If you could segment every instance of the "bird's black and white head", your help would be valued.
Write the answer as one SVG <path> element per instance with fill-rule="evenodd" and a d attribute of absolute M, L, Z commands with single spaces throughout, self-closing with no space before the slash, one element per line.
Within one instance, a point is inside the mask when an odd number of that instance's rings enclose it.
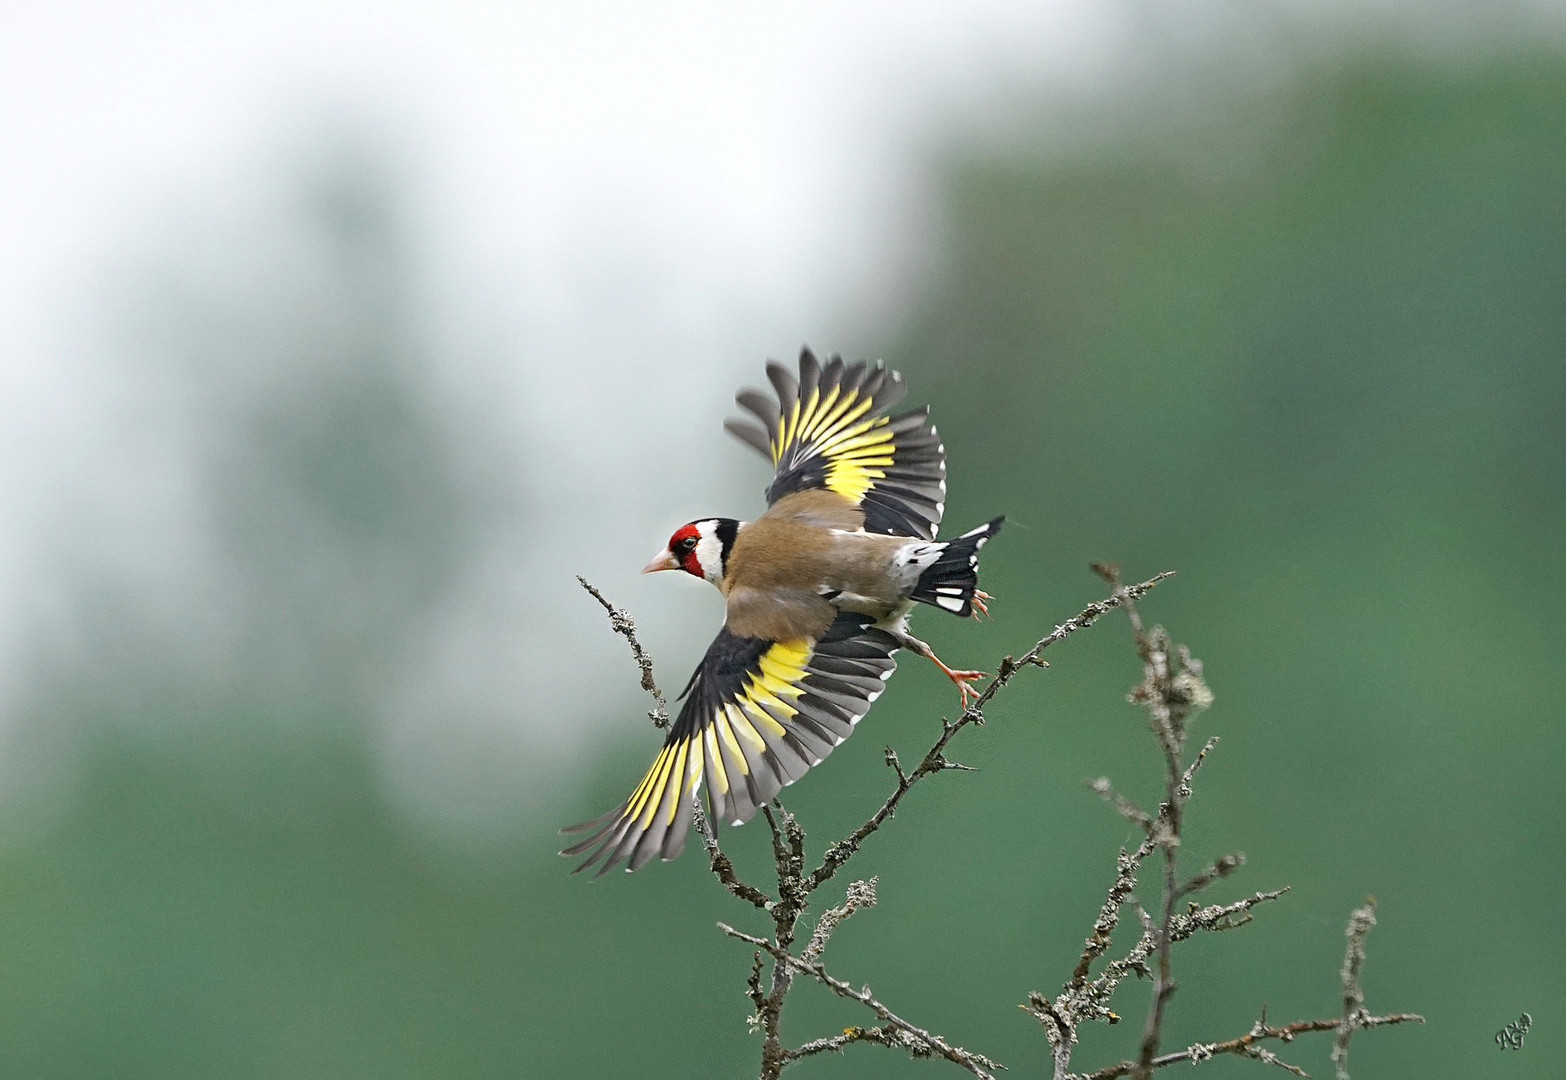
<path fill-rule="evenodd" d="M 727 559 L 741 523 L 733 518 L 713 518 L 688 523 L 676 531 L 671 537 L 666 548 L 643 568 L 643 573 L 665 570 L 679 569 L 719 586 L 723 579 Z"/>

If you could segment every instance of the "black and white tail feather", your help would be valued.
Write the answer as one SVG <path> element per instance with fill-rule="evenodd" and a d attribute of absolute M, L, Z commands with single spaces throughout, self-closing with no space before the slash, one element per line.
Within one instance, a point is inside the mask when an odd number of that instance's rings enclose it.
<path fill-rule="evenodd" d="M 910 599 L 926 603 L 963 617 L 970 616 L 974 610 L 974 597 L 978 584 L 978 550 L 1000 530 L 1005 517 L 996 517 L 989 522 L 951 540 L 927 545 L 939 549 L 933 562 L 923 569 Z"/>

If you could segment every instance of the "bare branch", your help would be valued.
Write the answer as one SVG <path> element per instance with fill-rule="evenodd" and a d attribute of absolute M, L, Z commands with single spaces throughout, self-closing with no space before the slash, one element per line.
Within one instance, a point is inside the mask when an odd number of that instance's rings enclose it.
<path fill-rule="evenodd" d="M 1336 1031 L 1341 1021 L 1336 1018 L 1299 1021 L 1277 1027 L 1269 1026 L 1260 1021 L 1246 1034 L 1226 1041 L 1194 1044 L 1184 1050 L 1159 1056 L 1151 1062 L 1153 1069 L 1182 1062 L 1197 1063 L 1220 1054 L 1235 1054 L 1260 1058 L 1258 1053 L 1252 1053 L 1256 1043 L 1266 1040 L 1292 1041 L 1297 1035 L 1313 1032 Z M 1365 1016 L 1358 1026 L 1366 1028 L 1406 1023 L 1425 1023 L 1423 1016 L 1410 1013 L 1397 1013 L 1384 1016 Z M 1137 1066 L 1136 1062 L 1123 1061 L 1080 1076 L 1080 1080 L 1111 1080 L 1131 1074 Z"/>
<path fill-rule="evenodd" d="M 1156 942 L 1157 959 L 1151 1003 L 1144 1026 L 1135 1078 L 1148 1080 L 1160 1041 L 1162 1022 L 1167 1003 L 1176 988 L 1172 975 L 1172 950 L 1176 903 L 1183 894 L 1177 878 L 1177 863 L 1183 820 L 1183 808 L 1190 791 L 1188 776 L 1198 767 L 1206 752 L 1200 753 L 1188 771 L 1181 758 L 1186 736 L 1185 723 L 1192 704 L 1188 692 L 1176 688 L 1194 663 L 1183 648 L 1171 660 L 1169 638 L 1159 627 L 1150 634 L 1142 633 L 1139 621 L 1133 622 L 1144 663 L 1144 681 L 1131 693 L 1131 699 L 1146 708 L 1166 758 L 1166 796 L 1150 835 L 1163 855 L 1163 880 L 1161 916 L 1158 926 L 1150 931 Z M 1127 601 L 1127 611 L 1134 614 L 1134 607 Z"/>
<path fill-rule="evenodd" d="M 787 1052 L 787 1058 L 791 1061 L 825 1052 L 839 1052 L 846 1046 L 856 1042 L 868 1042 L 915 1052 L 916 1044 L 911 1038 L 898 1029 L 889 1025 L 879 1025 L 870 1028 L 852 1027 L 837 1035 L 813 1040 Z"/>
<path fill-rule="evenodd" d="M 1014 661 L 1003 662 L 997 674 L 967 712 L 978 713 L 1010 680 L 1017 671 L 1026 666 L 1039 664 L 1040 654 L 1047 648 L 1075 632 L 1085 628 L 1115 608 L 1125 606 L 1149 592 L 1160 582 L 1175 575 L 1175 571 L 1164 571 L 1141 583 L 1117 589 L 1115 594 L 1103 601 L 1091 604 L 1076 616 L 1057 626 L 1020 658 Z"/>
<path fill-rule="evenodd" d="M 1055 1080 L 1112 1080 L 1121 1076 L 1149 1077 L 1153 1070 L 1181 1061 L 1197 1063 L 1222 1053 L 1246 1057 L 1306 1076 L 1262 1042 L 1288 1042 L 1306 1032 L 1335 1031 L 1332 1059 L 1339 1080 L 1347 1080 L 1348 1040 L 1358 1029 L 1424 1020 L 1417 1013 L 1369 1014 L 1360 985 L 1365 936 L 1375 924 L 1374 899 L 1352 914 L 1342 972 L 1344 1011 L 1342 1017 L 1269 1026 L 1265 1011 L 1248 1033 L 1224 1041 L 1194 1044 L 1179 1052 L 1157 1053 L 1166 1004 L 1176 985 L 1171 974 L 1171 947 L 1201 931 L 1223 931 L 1249 923 L 1253 906 L 1279 898 L 1287 889 L 1256 893 L 1227 904 L 1179 903 L 1239 869 L 1245 860 L 1240 852 L 1222 856 L 1182 883 L 1177 874 L 1185 802 L 1191 797 L 1193 778 L 1218 740 L 1211 737 L 1188 762 L 1184 758 L 1189 722 L 1212 701 L 1199 661 L 1158 626 L 1146 630 L 1134 603 L 1170 573 L 1130 586 L 1121 584 L 1116 567 L 1097 566 L 1115 593 L 1053 629 L 1019 659 L 1004 657 L 993 680 L 955 722 L 943 719 L 938 737 L 913 770 L 905 770 L 894 749 L 886 747 L 885 759 L 897 783 L 878 809 L 847 837 L 827 849 L 820 864 L 806 874 L 804 833 L 795 817 L 776 801 L 761 807 L 770 832 L 778 885 L 776 898 L 738 877 L 699 801 L 692 810 L 712 871 L 726 891 L 769 915 L 774 926 L 771 940 L 718 923 L 722 932 L 755 946 L 745 992 L 755 1010 L 749 1024 L 763 1035 L 760 1080 L 775 1080 L 787 1065 L 817 1054 L 838 1052 L 857 1042 L 902 1049 L 914 1057 L 940 1057 L 989 1080 L 1002 1066 L 897 1016 L 865 986 L 857 989 L 827 973 L 819 960 L 834 930 L 849 916 L 876 903 L 876 877 L 850 883 L 844 901 L 823 911 L 799 956 L 792 952 L 811 893 L 832 877 L 895 811 L 908 790 L 931 773 L 968 768 L 945 757 L 950 742 L 964 726 L 984 724 L 983 709 L 1024 666 L 1045 666 L 1041 652 L 1117 607 L 1126 609 L 1143 663 L 1143 678 L 1129 699 L 1145 709 L 1166 764 L 1164 799 L 1151 815 L 1114 789 L 1107 777 L 1089 782 L 1089 786 L 1146 834 L 1135 850 L 1120 850 L 1113 880 L 1074 970 L 1056 999 L 1030 992 L 1025 1009 L 1040 1021 L 1051 1048 Z M 1108 1004 L 1117 987 L 1131 974 L 1153 979 L 1153 994 L 1136 1057 L 1083 1075 L 1069 1071 L 1079 1025 L 1090 1020 L 1120 1021 Z M 797 974 L 805 974 L 871 1010 L 879 1022 L 786 1048 L 780 1038 L 780 1020 L 785 998 Z M 660 728 L 669 724 L 668 710 L 630 616 L 615 607 L 581 577 L 581 585 L 608 611 L 612 629 L 626 638 L 657 707 L 648 714 Z M 1141 931 L 1125 954 L 1106 963 L 1096 977 L 1092 969 L 1106 954 L 1128 904 L 1141 920 Z M 1152 915 L 1134 896 L 1142 864 L 1155 853 L 1161 856 L 1160 902 Z M 769 959 L 772 967 L 770 983 L 762 980 Z"/>
<path fill-rule="evenodd" d="M 1359 984 L 1360 974 L 1365 958 L 1364 942 L 1371 928 L 1376 925 L 1374 897 L 1367 897 L 1366 905 L 1352 911 L 1345 935 L 1348 939 L 1344 962 L 1340 973 L 1343 989 L 1344 1009 L 1330 1057 L 1336 1072 L 1336 1080 L 1350 1080 L 1347 1066 L 1349 1043 L 1354 1031 L 1361 1026 L 1366 1015 L 1363 992 Z"/>
<path fill-rule="evenodd" d="M 857 911 L 875 905 L 877 899 L 875 890 L 878 878 L 873 876 L 867 880 L 854 881 L 848 887 L 844 903 L 827 909 L 821 915 L 806 947 L 800 954 L 800 958 L 807 963 L 818 961 L 828 939 L 839 923 Z"/>
<path fill-rule="evenodd" d="M 720 849 L 714 828 L 707 818 L 699 800 L 693 800 L 693 821 L 702 838 L 704 848 L 708 856 L 710 869 L 727 890 L 733 895 L 764 911 L 769 910 L 773 903 L 772 899 L 760 890 L 746 883 L 738 878 L 731 861 Z"/>
<path fill-rule="evenodd" d="M 769 827 L 774 857 L 778 870 L 781 886 L 789 873 L 792 855 L 779 820 L 774 816 L 771 806 L 762 805 L 760 809 Z M 783 814 L 781 804 L 773 800 Z"/>
<path fill-rule="evenodd" d="M 753 954 L 752 966 L 747 979 L 747 995 L 757 1009 L 754 1020 L 759 1024 L 761 1014 L 765 1007 L 765 995 L 761 987 L 761 976 L 764 966 L 763 954 L 759 950 Z"/>
<path fill-rule="evenodd" d="M 1173 572 L 1166 572 L 1138 585 L 1118 588 L 1114 596 L 1088 607 L 1037 642 L 1020 661 L 1005 657 L 995 678 L 956 722 L 943 719 L 941 734 L 912 771 L 905 771 L 895 751 L 888 746 L 885 759 L 897 779 L 895 787 L 878 809 L 852 833 L 826 850 L 820 864 L 808 874 L 803 872 L 803 834 L 793 816 L 784 813 L 780 822 L 769 808 L 762 807 L 771 831 L 779 885 L 778 898 L 766 909 L 771 913 L 777 933 L 768 948 L 775 961 L 771 988 L 754 1019 L 764 1034 L 762 1079 L 770 1080 L 802 1052 L 783 1051 L 778 1032 L 780 1013 L 792 972 L 799 963 L 814 963 L 837 921 L 837 907 L 823 914 L 800 960 L 788 953 L 794 939 L 796 921 L 808 903 L 808 897 L 856 853 L 865 839 L 891 817 L 907 792 L 925 776 L 949 770 L 972 770 L 945 757 L 946 746 L 965 725 L 984 723 L 982 708 L 1024 665 L 1044 666 L 1039 654 L 1049 646 L 1086 627 L 1116 607 L 1144 594 Z M 890 1032 L 882 1026 L 808 1043 L 811 1053 L 834 1051 L 854 1041 L 869 1041 L 902 1046 L 918 1054 L 920 1046 L 906 1044 L 910 1036 L 895 1024 Z M 760 907 L 759 891 L 741 892 L 720 872 L 726 888 Z M 716 873 L 726 865 L 708 829 L 709 853 Z"/>
<path fill-rule="evenodd" d="M 839 995 L 859 1002 L 876 1014 L 884 1024 L 896 1029 L 910 1039 L 915 1056 L 938 1056 L 961 1066 L 984 1080 L 995 1080 L 992 1070 L 1000 1070 L 1004 1067 L 982 1055 L 952 1045 L 941 1037 L 903 1020 L 873 996 L 868 987 L 855 990 L 851 985 L 828 974 L 821 964 L 801 960 L 766 939 L 747 934 L 719 921 L 718 927 L 726 934 L 749 943 L 768 952 L 781 964 L 792 970 L 812 976 Z"/>
<path fill-rule="evenodd" d="M 804 879 L 806 892 L 812 891 L 831 878 L 840 867 L 857 851 L 864 840 L 892 815 L 904 795 L 920 780 L 934 772 L 944 771 L 946 762 L 941 752 L 960 728 L 968 721 L 964 718 L 953 724 L 943 720 L 943 733 L 912 773 L 905 774 L 895 754 L 889 751 L 887 761 L 897 775 L 897 786 L 879 808 L 847 837 L 827 849 L 820 864 Z"/>
<path fill-rule="evenodd" d="M 1181 1061 L 1196 1063 L 1221 1053 L 1248 1057 L 1304 1077 L 1308 1074 L 1259 1042 L 1274 1039 L 1285 1042 L 1304 1032 L 1333 1031 L 1338 1035 L 1331 1055 L 1340 1080 L 1346 1080 L 1347 1043 L 1355 1029 L 1424 1020 L 1408 1012 L 1373 1017 L 1365 1008 L 1359 979 L 1364 957 L 1364 938 L 1375 922 L 1374 900 L 1354 912 L 1346 932 L 1349 942 L 1341 974 L 1344 990 L 1344 1013 L 1341 1018 L 1300 1021 L 1280 1027 L 1268 1026 L 1264 1015 L 1247 1034 L 1223 1042 L 1197 1043 L 1178 1053 L 1156 1054 L 1164 1003 L 1174 986 L 1166 966 L 1171 946 L 1201 930 L 1221 931 L 1246 924 L 1253 906 L 1280 897 L 1285 890 L 1258 893 L 1226 905 L 1189 905 L 1184 913 L 1173 910 L 1174 900 L 1200 890 L 1239 868 L 1243 855 L 1221 857 L 1182 885 L 1177 885 L 1173 867 L 1179 846 L 1180 809 L 1191 794 L 1191 779 L 1217 740 L 1211 739 L 1187 766 L 1180 765 L 1186 718 L 1211 698 L 1188 651 L 1173 645 L 1160 628 L 1145 634 L 1138 625 L 1138 644 L 1146 666 L 1145 679 L 1131 697 L 1154 713 L 1154 729 L 1165 752 L 1167 768 L 1166 800 L 1145 827 L 1148 837 L 1134 854 L 1120 853 L 1117 875 L 1083 955 L 1060 997 L 1052 1002 L 1035 993 L 1025 1008 L 1041 1020 L 1055 1059 L 1055 1080 L 1111 1080 L 1120 1076 L 1147 1077 L 1153 1069 Z M 1108 997 L 1125 973 L 1149 973 L 1147 957 L 1158 954 L 1153 998 L 1138 1057 L 1078 1077 L 1068 1071 L 1076 1024 L 1086 1019 L 1118 1019 L 1107 1008 Z M 1104 952 L 1121 907 L 1133 903 L 1143 922 L 1143 934 L 1133 948 L 1090 983 L 1087 978 L 1093 962 Z M 1138 865 L 1156 848 L 1164 855 L 1163 918 L 1155 921 L 1132 896 Z M 1090 785 L 1133 821 L 1135 808 L 1104 780 Z M 1184 674 L 1194 672 L 1194 680 L 1181 681 Z"/>
<path fill-rule="evenodd" d="M 1290 890 L 1286 887 L 1269 892 L 1258 892 L 1227 905 L 1213 905 L 1202 907 L 1190 903 L 1186 913 L 1173 915 L 1170 927 L 1170 941 L 1177 943 L 1191 937 L 1198 930 L 1220 931 L 1236 928 L 1251 921 L 1250 909 L 1260 903 L 1277 899 Z"/>
<path fill-rule="evenodd" d="M 1252 1047 L 1240 1052 L 1244 1055 L 1267 1064 L 1273 1064 L 1295 1075 L 1309 1080 L 1309 1076 L 1303 1069 L 1284 1061 L 1274 1052 L 1269 1049 L 1261 1047 Z"/>
<path fill-rule="evenodd" d="M 654 679 L 652 661 L 637 639 L 634 619 L 627 611 L 614 607 L 600 591 L 579 574 L 577 579 L 584 589 L 603 606 L 608 614 L 612 630 L 625 637 L 629 643 L 635 660 L 641 672 L 641 687 L 654 697 L 655 707 L 647 714 L 658 729 L 667 728 L 670 722 L 666 701 Z"/>
<path fill-rule="evenodd" d="M 896 756 L 889 747 L 887 761 L 897 774 L 897 786 L 875 813 L 847 837 L 827 849 L 822 862 L 805 880 L 806 892 L 811 891 L 827 880 L 857 851 L 864 840 L 892 815 L 904 795 L 920 780 L 934 772 L 967 768 L 945 759 L 943 752 L 956 733 L 971 723 L 983 724 L 983 709 L 1022 667 L 1043 664 L 1039 655 L 1047 648 L 1073 633 L 1089 626 L 1105 614 L 1144 595 L 1175 572 L 1167 570 L 1137 585 L 1118 588 L 1115 594 L 1105 600 L 1091 604 L 1077 615 L 1058 625 L 1017 660 L 1007 657 L 1001 662 L 995 677 L 955 723 L 942 719 L 942 733 L 914 771 L 906 774 Z"/>
<path fill-rule="evenodd" d="M 1117 876 L 1107 895 L 1099 916 L 1093 926 L 1078 964 L 1066 986 L 1068 992 L 1082 990 L 1092 965 L 1107 949 L 1111 941 L 1111 936 L 1118 923 L 1120 910 L 1136 885 L 1136 872 L 1142 862 L 1152 850 L 1152 840 L 1147 838 L 1132 854 L 1122 848 L 1117 858 Z"/>
<path fill-rule="evenodd" d="M 1238 852 L 1224 856 L 1212 863 L 1201 872 L 1179 887 L 1178 892 L 1180 896 L 1188 895 L 1205 888 L 1214 881 L 1227 876 L 1243 865 L 1245 858 L 1243 853 Z"/>
<path fill-rule="evenodd" d="M 1128 799 L 1116 792 L 1107 777 L 1101 777 L 1088 782 L 1088 787 L 1109 802 L 1128 820 L 1150 834 L 1153 829 L 1153 819 Z"/>
<path fill-rule="evenodd" d="M 1182 774 L 1178 790 L 1182 799 L 1190 798 L 1191 792 L 1191 783 L 1195 774 L 1204 762 L 1207 756 L 1220 739 L 1216 736 L 1211 736 Z"/>

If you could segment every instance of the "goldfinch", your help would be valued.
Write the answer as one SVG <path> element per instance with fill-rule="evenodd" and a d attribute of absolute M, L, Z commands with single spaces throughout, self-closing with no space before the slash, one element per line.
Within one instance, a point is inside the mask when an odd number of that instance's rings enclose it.
<path fill-rule="evenodd" d="M 952 670 L 906 628 L 914 603 L 925 603 L 960 616 L 986 611 L 977 578 L 978 551 L 1003 523 L 1000 516 L 949 541 L 935 540 L 945 499 L 945 452 L 924 408 L 889 416 L 907 390 L 898 372 L 832 357 L 823 365 L 805 348 L 795 375 L 776 362 L 766 366 L 777 401 L 760 391 L 745 389 L 735 399 L 761 423 L 729 419 L 725 428 L 769 458 L 776 471 L 765 493 L 768 509 L 753 522 L 710 517 L 681 526 L 642 571 L 680 570 L 713 583 L 726 598 L 726 620 L 682 694 L 684 703 L 656 760 L 627 800 L 599 818 L 562 830 L 589 834 L 561 854 L 589 853 L 577 871 L 599 863 L 598 875 L 623 861 L 630 872 L 657 855 L 671 860 L 684 849 L 695 796 L 705 781 L 713 817 L 740 825 L 850 735 L 895 669 L 894 653 L 901 647 L 933 660 L 958 687 L 963 708 L 985 671 Z"/>

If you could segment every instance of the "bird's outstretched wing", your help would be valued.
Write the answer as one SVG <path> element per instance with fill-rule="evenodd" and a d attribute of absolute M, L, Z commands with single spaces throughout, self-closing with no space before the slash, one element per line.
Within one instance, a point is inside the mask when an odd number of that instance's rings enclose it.
<path fill-rule="evenodd" d="M 907 389 L 899 373 L 861 362 L 850 364 L 833 355 L 823 366 L 807 348 L 800 355 L 798 379 L 780 364 L 769 363 L 766 371 L 778 397 L 776 401 L 760 390 L 743 390 L 735 400 L 761 422 L 730 419 L 724 427 L 771 459 L 777 471 L 765 494 L 770 505 L 791 492 L 823 488 L 842 494 L 864 512 L 866 531 L 933 539 L 944 510 L 945 451 L 929 421 L 927 407 L 891 416 L 886 414 L 904 395 Z"/>
<path fill-rule="evenodd" d="M 561 853 L 569 856 L 590 852 L 577 871 L 601 862 L 600 875 L 624 859 L 628 871 L 641 867 L 655 855 L 671 860 L 682 851 L 689 828 L 692 800 L 705 779 L 714 816 L 737 825 L 748 820 L 785 785 L 795 781 L 845 739 L 880 694 L 895 665 L 896 641 L 863 615 L 844 613 L 818 638 L 778 641 L 733 636 L 725 626 L 711 645 L 686 690 L 685 701 L 655 762 L 626 802 L 598 818 L 562 831 L 591 833 Z"/>

